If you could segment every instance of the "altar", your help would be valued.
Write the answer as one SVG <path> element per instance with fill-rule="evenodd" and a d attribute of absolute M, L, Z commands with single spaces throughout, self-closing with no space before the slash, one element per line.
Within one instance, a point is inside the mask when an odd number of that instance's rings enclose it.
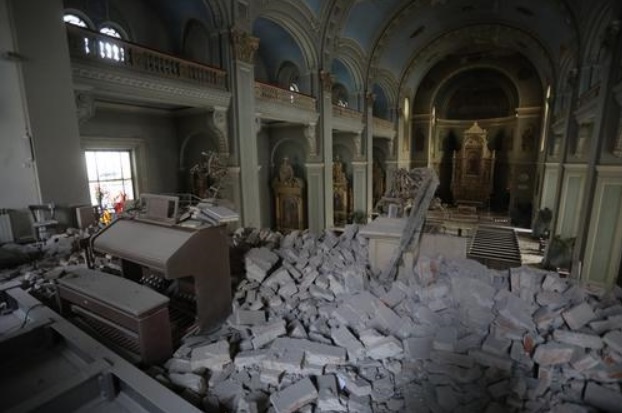
<path fill-rule="evenodd" d="M 451 188 L 455 204 L 482 206 L 488 205 L 492 191 L 494 175 L 495 152 L 488 148 L 487 130 L 483 129 L 475 122 L 470 128 L 465 131 L 460 143 L 460 149 L 454 152 L 453 159 L 453 170 Z"/>

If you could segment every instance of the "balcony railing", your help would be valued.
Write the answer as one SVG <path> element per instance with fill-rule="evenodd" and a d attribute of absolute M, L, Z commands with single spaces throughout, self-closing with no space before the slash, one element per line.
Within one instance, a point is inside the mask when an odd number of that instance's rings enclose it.
<path fill-rule="evenodd" d="M 334 117 L 339 117 L 362 121 L 362 113 L 355 110 L 344 107 L 334 104 L 333 103 L 332 113 Z"/>
<path fill-rule="evenodd" d="M 596 98 L 599 94 L 600 90 L 600 84 L 599 84 L 586 91 L 581 95 L 580 96 L 578 102 L 578 107 L 582 107 L 582 106 Z"/>
<path fill-rule="evenodd" d="M 383 129 L 394 130 L 395 126 L 393 122 L 383 119 L 375 117 L 373 119 L 373 125 L 374 129 Z"/>
<path fill-rule="evenodd" d="M 219 89 L 226 89 L 226 71 L 182 59 L 156 51 L 116 38 L 71 25 L 67 25 L 67 31 L 70 54 L 72 58 L 93 61 L 112 66 L 171 79 L 190 82 Z"/>
<path fill-rule="evenodd" d="M 255 97 L 258 99 L 280 104 L 290 105 L 299 109 L 315 112 L 316 111 L 315 100 L 314 98 L 306 95 L 270 85 L 258 82 L 255 82 Z"/>

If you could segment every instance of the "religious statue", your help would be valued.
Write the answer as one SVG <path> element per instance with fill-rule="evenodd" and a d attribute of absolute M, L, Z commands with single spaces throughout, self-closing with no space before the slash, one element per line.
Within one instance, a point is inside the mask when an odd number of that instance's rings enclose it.
<path fill-rule="evenodd" d="M 293 168 L 290 162 L 288 157 L 284 157 L 280 166 L 279 171 L 279 181 L 283 184 L 292 184 L 295 178 Z"/>
<path fill-rule="evenodd" d="M 375 205 L 380 199 L 384 195 L 385 189 L 385 173 L 379 161 L 374 161 L 373 166 L 373 170 L 372 174 L 373 180 L 373 204 Z"/>
<path fill-rule="evenodd" d="M 300 230 L 304 229 L 305 206 L 303 193 L 304 187 L 304 183 L 302 179 L 295 176 L 295 171 L 288 157 L 284 157 L 281 162 L 272 183 L 275 199 L 275 209 L 276 226 L 277 230 L 282 231 Z"/>
<path fill-rule="evenodd" d="M 333 162 L 333 204 L 335 225 L 341 226 L 346 224 L 347 222 L 350 207 L 348 187 L 349 187 L 348 179 L 344 170 L 344 165 L 338 154 Z"/>

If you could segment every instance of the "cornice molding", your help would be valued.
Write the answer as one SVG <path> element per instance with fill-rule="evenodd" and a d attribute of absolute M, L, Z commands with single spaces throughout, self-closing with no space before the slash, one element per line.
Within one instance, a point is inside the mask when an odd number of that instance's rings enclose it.
<path fill-rule="evenodd" d="M 72 72 L 74 84 L 85 84 L 92 87 L 92 92 L 95 97 L 100 96 L 114 97 L 123 102 L 129 96 L 135 101 L 185 106 L 208 107 L 228 107 L 231 97 L 229 92 L 218 89 L 214 89 L 196 85 L 185 82 L 159 78 L 144 74 L 137 74 L 121 69 L 111 67 L 72 62 Z"/>

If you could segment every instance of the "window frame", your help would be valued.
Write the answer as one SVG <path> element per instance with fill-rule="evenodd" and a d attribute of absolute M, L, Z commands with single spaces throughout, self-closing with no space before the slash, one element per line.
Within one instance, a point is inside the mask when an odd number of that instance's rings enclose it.
<path fill-rule="evenodd" d="M 83 137 L 81 140 L 81 150 L 85 159 L 84 164 L 84 172 L 88 184 L 89 182 L 86 167 L 85 151 L 130 151 L 130 160 L 132 171 L 132 177 L 134 193 L 134 198 L 139 199 L 141 194 L 147 186 L 148 183 L 146 157 L 146 146 L 143 139 L 134 138 L 116 138 L 94 137 Z"/>

